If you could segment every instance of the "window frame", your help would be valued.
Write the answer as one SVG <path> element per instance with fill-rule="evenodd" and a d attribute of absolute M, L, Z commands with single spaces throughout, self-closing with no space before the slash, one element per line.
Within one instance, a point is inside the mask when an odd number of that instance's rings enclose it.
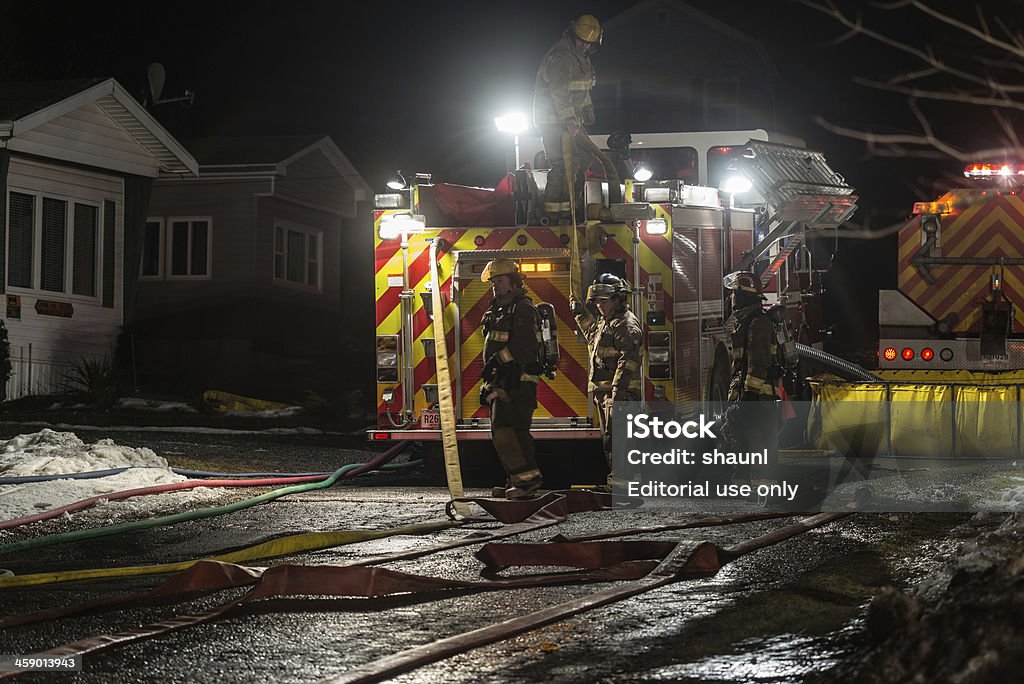
<path fill-rule="evenodd" d="M 163 236 L 164 258 L 162 263 L 163 273 L 162 280 L 185 281 L 199 281 L 212 279 L 213 223 L 211 216 L 169 216 L 164 219 L 162 232 Z M 207 226 L 206 273 L 201 275 L 189 274 L 172 274 L 173 244 L 173 224 L 185 222 L 189 225 L 187 248 L 188 270 L 192 271 L 192 253 L 193 223 L 205 222 Z"/>
<path fill-rule="evenodd" d="M 324 250 L 324 230 L 315 228 L 284 219 L 274 219 L 273 224 L 271 272 L 273 284 L 280 286 L 312 293 L 322 294 L 323 290 Z M 304 235 L 303 283 L 298 282 L 288 279 L 288 231 L 296 232 Z M 315 261 L 317 267 L 316 284 L 308 284 L 310 263 L 308 246 L 310 236 L 316 240 L 317 257 Z M 276 273 L 276 259 L 280 253 L 284 259 L 284 277 L 278 277 Z M 276 235 L 279 229 L 284 230 L 284 253 L 278 252 Z"/>
<path fill-rule="evenodd" d="M 14 186 L 7 188 L 7 195 L 14 193 L 33 197 L 32 280 L 30 287 L 9 284 L 10 271 L 9 264 L 5 261 L 4 287 L 9 291 L 27 294 L 42 299 L 56 298 L 91 303 L 101 303 L 102 285 L 104 237 L 102 228 L 105 218 L 104 201 L 88 199 Z M 49 290 L 42 287 L 43 199 L 48 199 L 65 203 L 63 264 L 64 268 L 62 290 Z M 96 208 L 95 247 L 93 266 L 93 285 L 94 295 L 73 294 L 75 208 L 76 204 Z M 9 259 L 10 231 L 10 201 L 5 203 L 5 243 L 8 247 L 3 258 Z"/>

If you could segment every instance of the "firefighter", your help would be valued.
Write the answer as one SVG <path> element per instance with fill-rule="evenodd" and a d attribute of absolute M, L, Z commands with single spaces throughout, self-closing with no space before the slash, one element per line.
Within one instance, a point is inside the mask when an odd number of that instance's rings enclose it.
<path fill-rule="evenodd" d="M 612 202 L 621 202 L 620 180 L 613 164 L 592 142 L 583 127 L 593 125 L 595 118 L 590 92 L 595 82 L 595 72 L 589 57 L 602 42 L 603 33 L 598 20 L 587 13 L 569 24 L 562 36 L 547 52 L 538 70 L 535 81 L 534 120 L 542 135 L 545 155 L 550 164 L 544 198 L 544 210 L 550 220 L 564 220 L 571 210 L 567 173 L 585 172 L 596 158 L 601 162 L 608 179 Z M 573 161 L 571 170 L 566 168 L 563 134 L 567 133 Z"/>
<path fill-rule="evenodd" d="M 481 404 L 490 409 L 492 441 L 509 480 L 503 495 L 512 500 L 530 498 L 542 487 L 542 475 L 536 464 L 533 440 L 530 430 L 533 414 L 537 405 L 537 387 L 540 369 L 539 364 L 540 327 L 537 310 L 523 287 L 524 279 L 515 261 L 504 257 L 488 262 L 480 278 L 491 285 L 494 297 L 481 323 L 485 337 L 483 355 L 485 363 L 482 375 Z"/>
<path fill-rule="evenodd" d="M 728 430 L 733 442 L 732 448 L 739 453 L 767 451 L 767 467 L 761 466 L 738 471 L 733 478 L 748 482 L 751 477 L 770 480 L 775 480 L 778 461 L 778 421 L 776 405 L 777 385 L 777 344 L 772 324 L 761 305 L 765 299 L 759 279 L 751 271 L 736 271 L 726 276 L 723 281 L 724 288 L 730 291 L 729 302 L 732 311 L 724 326 L 730 332 L 732 343 L 732 380 L 729 387 Z"/>
<path fill-rule="evenodd" d="M 600 274 L 588 290 L 588 301 L 595 304 L 600 314 L 600 320 L 595 320 L 588 309 L 571 296 L 570 306 L 578 326 L 588 342 L 590 375 L 588 388 L 592 393 L 601 431 L 605 456 L 609 471 L 608 484 L 612 483 L 612 408 L 616 401 L 639 401 L 640 372 L 640 356 L 642 345 L 642 329 L 637 317 L 629 310 L 628 299 L 632 291 L 627 281 L 613 274 Z"/>

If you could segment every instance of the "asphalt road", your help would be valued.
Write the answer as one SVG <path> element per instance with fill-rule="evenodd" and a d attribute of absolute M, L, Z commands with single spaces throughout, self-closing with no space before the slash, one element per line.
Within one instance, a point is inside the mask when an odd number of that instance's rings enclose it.
<path fill-rule="evenodd" d="M 882 586 L 912 587 L 956 547 L 955 529 L 967 516 L 952 514 L 859 514 L 729 563 L 712 579 L 681 582 L 401 675 L 400 682 L 556 681 L 799 682 L 860 647 L 856 635 L 870 597 Z M 594 584 L 474 593 L 448 592 L 381 599 L 339 599 L 320 596 L 260 601 L 228 617 L 87 657 L 74 682 L 315 682 L 398 651 L 590 594 L 606 586 Z M 0 556 L 0 565 L 18 574 L 86 568 L 109 568 L 201 558 L 288 533 L 383 528 L 442 519 L 447 493 L 421 472 L 392 479 L 382 475 L 294 495 L 235 513 L 94 540 L 70 543 Z M 235 470 L 329 470 L 373 456 L 359 438 L 324 435 L 275 436 L 114 432 L 78 435 L 88 442 L 107 435 L 120 444 L 150 447 L 176 465 L 217 471 L 237 463 Z M 0 631 L 0 654 L 30 654 L 94 635 L 115 634 L 174 617 L 207 611 L 240 595 L 238 589 L 186 601 L 98 612 Z M 162 578 L 144 577 L 0 591 L 0 614 L 11 616 L 155 587 Z M 462 537 L 469 531 L 461 527 L 419 536 L 398 536 L 270 560 L 264 564 L 335 565 Z M 640 509 L 579 513 L 558 526 L 516 537 L 514 541 L 542 541 L 557 533 L 570 535 L 669 523 L 669 512 Z M 436 577 L 478 579 L 481 567 L 472 546 L 385 565 L 392 569 Z M 779 526 L 777 521 L 642 536 L 655 539 L 703 538 L 724 546 Z M 73 518 L 18 532 L 18 538 L 77 528 Z M 26 674 L 25 681 L 64 681 L 72 674 Z"/>

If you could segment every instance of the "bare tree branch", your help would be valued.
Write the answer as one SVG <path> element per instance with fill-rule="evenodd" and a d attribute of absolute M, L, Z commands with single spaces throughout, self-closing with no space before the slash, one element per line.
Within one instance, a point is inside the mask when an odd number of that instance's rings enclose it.
<path fill-rule="evenodd" d="M 900 94 L 919 99 L 937 100 L 982 106 L 989 106 L 1024 111 L 1024 102 L 1020 102 L 1003 97 L 973 95 L 969 93 L 955 92 L 931 91 L 882 82 L 860 77 L 854 77 L 854 81 L 859 84 L 878 89 Z"/>
<path fill-rule="evenodd" d="M 820 2 L 816 0 L 797 0 L 802 4 L 817 11 L 830 16 L 851 30 L 912 56 L 947 74 L 963 80 L 1007 93 L 1024 93 L 1024 85 L 1013 85 L 993 81 L 989 76 L 980 76 L 949 65 L 934 56 L 930 49 L 924 51 L 864 26 L 860 20 L 855 21 L 846 16 L 831 0 Z M 1000 45 L 1005 45 L 1016 54 L 1016 47 L 998 40 Z M 970 30 L 974 28 L 967 25 L 962 25 Z M 917 8 L 917 2 L 911 2 Z M 984 41 L 991 44 L 991 40 Z"/>

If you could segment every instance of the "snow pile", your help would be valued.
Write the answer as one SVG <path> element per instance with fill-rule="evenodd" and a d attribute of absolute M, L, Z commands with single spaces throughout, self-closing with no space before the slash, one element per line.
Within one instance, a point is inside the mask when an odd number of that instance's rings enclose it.
<path fill-rule="evenodd" d="M 129 468 L 118 474 L 100 478 L 76 480 L 68 479 L 0 486 L 0 520 L 8 520 L 57 508 L 91 497 L 132 489 L 179 482 L 188 479 L 172 472 L 164 458 L 158 456 L 150 449 L 117 445 L 108 438 L 86 446 L 74 433 L 44 429 L 39 432 L 15 437 L 0 444 L 0 477 L 66 474 L 121 468 Z M 224 493 L 223 489 L 199 487 L 191 490 L 130 498 L 122 501 L 101 503 L 72 515 L 111 522 L 123 517 L 132 518 L 183 511 L 218 498 Z"/>
<path fill-rule="evenodd" d="M 192 406 L 184 402 L 179 402 L 151 400 L 133 397 L 126 397 L 118 400 L 116 405 L 121 408 L 146 411 L 161 412 L 198 413 L 198 410 Z"/>

